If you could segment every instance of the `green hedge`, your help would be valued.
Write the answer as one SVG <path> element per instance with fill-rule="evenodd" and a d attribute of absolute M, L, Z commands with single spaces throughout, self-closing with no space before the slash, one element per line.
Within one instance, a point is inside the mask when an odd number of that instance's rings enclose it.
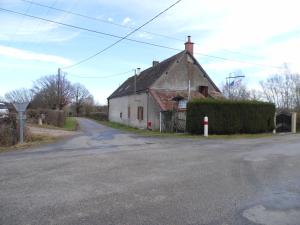
<path fill-rule="evenodd" d="M 208 116 L 209 122 L 209 134 L 225 134 L 248 133 L 260 133 L 269 132 L 274 129 L 274 125 L 275 105 L 271 103 L 252 101 L 238 101 L 220 100 L 207 99 L 203 100 L 195 100 L 188 103 L 187 110 L 187 131 L 193 134 L 203 134 L 203 120 L 205 116 Z"/>
<path fill-rule="evenodd" d="M 103 112 L 91 112 L 87 117 L 95 120 L 102 121 L 106 121 L 108 120 L 108 116 L 107 113 Z"/>

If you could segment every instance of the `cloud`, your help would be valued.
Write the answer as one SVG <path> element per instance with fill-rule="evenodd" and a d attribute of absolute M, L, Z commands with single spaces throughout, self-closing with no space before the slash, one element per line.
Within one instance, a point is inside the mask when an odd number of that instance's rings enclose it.
<path fill-rule="evenodd" d="M 122 22 L 122 25 L 127 25 L 132 21 L 129 17 L 125 17 Z"/>
<path fill-rule="evenodd" d="M 152 35 L 148 34 L 150 33 L 143 32 L 139 32 L 138 35 L 139 38 L 148 39 L 148 40 L 153 39 Z"/>
<path fill-rule="evenodd" d="M 0 15 L 0 21 L 6 21 L 0 24 L 1 31 L 0 38 L 1 41 L 22 42 L 34 43 L 59 42 L 63 42 L 71 40 L 75 38 L 80 35 L 80 31 L 72 31 L 69 29 L 65 29 L 65 27 L 61 25 L 53 23 L 37 20 L 32 18 L 22 17 L 18 17 L 14 15 L 4 13 Z M 68 23 L 69 17 L 62 14 L 52 13 L 49 19 L 55 21 Z M 44 17 L 44 15 L 36 15 L 39 16 Z"/>
<path fill-rule="evenodd" d="M 36 61 L 43 62 L 53 63 L 65 66 L 72 64 L 72 61 L 68 59 L 58 56 L 46 54 L 43 54 L 30 51 L 23 50 L 6 46 L 0 45 L 0 55 L 3 56 L 12 58 L 20 60 Z"/>

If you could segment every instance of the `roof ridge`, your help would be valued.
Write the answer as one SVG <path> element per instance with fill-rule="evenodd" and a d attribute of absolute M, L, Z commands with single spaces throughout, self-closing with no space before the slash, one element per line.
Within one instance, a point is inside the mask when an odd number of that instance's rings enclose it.
<path fill-rule="evenodd" d="M 140 92 L 141 91 L 145 90 L 151 86 L 163 73 L 165 71 L 171 66 L 175 59 L 177 59 L 179 55 L 183 54 L 187 51 L 184 50 L 166 59 L 154 66 L 149 67 L 141 72 L 137 77 L 136 82 L 136 91 Z M 108 98 L 108 99 L 116 97 L 119 97 L 127 95 L 134 94 L 134 84 L 131 80 L 136 76 L 134 75 L 130 77 L 111 94 Z M 124 91 L 124 89 L 125 85 L 126 87 Z"/>

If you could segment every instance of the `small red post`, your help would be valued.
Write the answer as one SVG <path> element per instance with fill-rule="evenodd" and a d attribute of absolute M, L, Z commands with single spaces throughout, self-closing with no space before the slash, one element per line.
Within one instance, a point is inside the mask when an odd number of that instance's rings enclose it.
<path fill-rule="evenodd" d="M 152 127 L 152 122 L 150 121 L 148 121 L 147 125 L 148 129 L 151 129 Z"/>
<path fill-rule="evenodd" d="M 204 123 L 203 121 L 204 125 L 204 136 L 207 137 L 208 137 L 208 118 L 206 115 L 204 118 Z"/>

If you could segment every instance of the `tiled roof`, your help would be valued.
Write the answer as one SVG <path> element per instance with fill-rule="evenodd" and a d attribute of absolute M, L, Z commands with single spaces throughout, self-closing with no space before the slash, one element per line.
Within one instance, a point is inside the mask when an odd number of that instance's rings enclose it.
<path fill-rule="evenodd" d="M 184 54 L 185 54 L 185 51 L 183 51 L 161 62 L 156 65 L 149 68 L 141 72 L 139 76 L 136 77 L 136 90 L 137 92 L 141 92 L 147 90 L 163 73 L 167 71 L 170 66 L 175 62 Z M 131 76 L 133 77 L 128 78 L 119 88 L 110 95 L 108 99 L 134 94 L 134 84 L 135 76 Z"/>
<path fill-rule="evenodd" d="M 175 102 L 174 98 L 179 98 L 181 97 L 187 100 L 188 98 L 188 91 L 176 91 L 164 90 L 160 90 L 150 89 L 150 93 L 155 100 L 163 111 L 173 110 L 176 105 L 176 100 Z M 191 99 L 192 100 L 197 99 L 201 99 L 205 98 L 200 92 L 196 91 L 191 91 L 190 95 Z M 224 97 L 220 92 L 212 91 L 208 93 L 210 98 L 219 99 L 223 99 Z"/>
<path fill-rule="evenodd" d="M 178 91 L 160 90 L 156 90 L 152 89 L 151 88 L 150 93 L 159 105 L 161 109 L 161 110 L 166 111 L 174 109 L 176 102 L 175 100 L 172 100 L 176 97 L 183 97 L 184 99 L 188 99 L 188 91 Z M 199 92 L 195 91 L 191 91 L 191 99 L 199 99 L 206 98 Z"/>

